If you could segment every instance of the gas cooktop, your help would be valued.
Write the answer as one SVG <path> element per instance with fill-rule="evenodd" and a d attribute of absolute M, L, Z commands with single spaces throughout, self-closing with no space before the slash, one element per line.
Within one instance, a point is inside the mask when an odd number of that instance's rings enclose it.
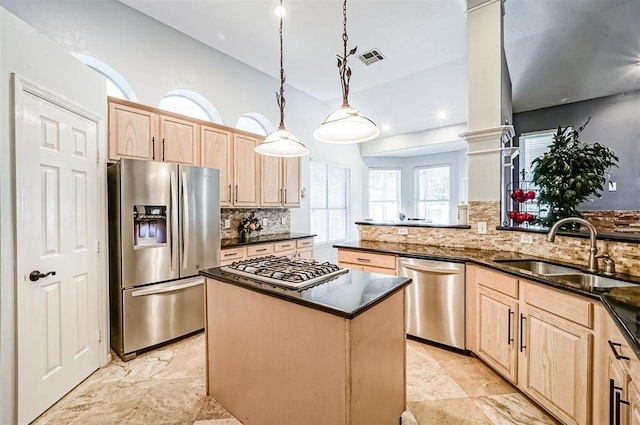
<path fill-rule="evenodd" d="M 222 271 L 251 278 L 257 281 L 299 290 L 313 285 L 330 277 L 336 276 L 348 272 L 348 270 L 327 262 L 321 263 L 314 260 L 298 258 L 294 259 L 284 256 L 279 257 L 273 256 L 262 257 L 235 262 L 230 265 L 221 267 Z"/>

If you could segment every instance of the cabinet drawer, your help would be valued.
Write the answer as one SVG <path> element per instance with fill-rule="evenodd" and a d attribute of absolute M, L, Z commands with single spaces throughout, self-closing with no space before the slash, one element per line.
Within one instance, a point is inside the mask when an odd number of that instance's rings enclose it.
<path fill-rule="evenodd" d="M 480 285 L 484 286 L 511 297 L 514 298 L 519 298 L 519 284 L 518 279 L 505 274 L 482 268 L 478 268 L 476 274 L 476 282 Z"/>
<path fill-rule="evenodd" d="M 524 293 L 524 301 L 528 304 L 585 327 L 592 329 L 594 321 L 594 309 L 593 302 L 573 296 L 564 292 L 546 288 L 534 283 L 527 282 L 523 287 Z"/>
<path fill-rule="evenodd" d="M 396 269 L 396 255 L 381 254 L 359 251 L 339 250 L 338 257 L 339 262 L 355 264 L 377 268 Z"/>
<path fill-rule="evenodd" d="M 242 259 L 246 256 L 246 247 L 243 246 L 241 247 L 225 249 L 221 250 L 220 255 L 220 259 L 221 263 L 231 261 L 229 260 L 236 261 Z"/>
<path fill-rule="evenodd" d="M 274 252 L 274 245 L 271 243 L 267 244 L 251 245 L 247 246 L 247 257 L 259 256 L 263 256 L 271 254 Z"/>
<path fill-rule="evenodd" d="M 314 242 L 313 243 L 313 238 L 306 238 L 304 239 L 298 239 L 296 242 L 296 247 L 299 248 L 312 247 Z"/>
<path fill-rule="evenodd" d="M 279 242 L 274 243 L 274 251 L 277 253 L 284 251 L 290 251 L 295 249 L 296 247 L 296 242 L 292 240 L 287 241 Z"/>

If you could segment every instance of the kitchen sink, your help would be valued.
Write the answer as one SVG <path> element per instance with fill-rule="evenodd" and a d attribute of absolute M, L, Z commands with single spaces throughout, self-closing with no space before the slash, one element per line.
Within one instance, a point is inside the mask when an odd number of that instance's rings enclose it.
<path fill-rule="evenodd" d="M 573 273 L 579 273 L 578 269 L 546 262 L 537 260 L 510 260 L 496 260 L 496 262 L 505 264 L 517 268 L 530 271 L 533 273 L 541 275 L 570 274 Z"/>
<path fill-rule="evenodd" d="M 567 274 L 556 274 L 548 277 L 550 277 L 578 284 L 584 287 L 595 288 L 609 288 L 631 286 L 635 285 L 632 283 L 616 279 L 595 275 L 579 273 L 569 273 Z"/>

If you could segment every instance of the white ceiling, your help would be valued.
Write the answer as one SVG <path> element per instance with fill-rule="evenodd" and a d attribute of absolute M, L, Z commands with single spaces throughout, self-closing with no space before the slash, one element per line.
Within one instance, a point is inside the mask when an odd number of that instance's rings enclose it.
<path fill-rule="evenodd" d="M 382 132 L 381 137 L 412 132 L 466 122 L 467 96 L 466 69 L 466 19 L 463 0 L 350 0 L 348 4 L 349 47 L 358 46 L 358 54 L 376 47 L 386 56 L 385 60 L 366 67 L 357 58 L 349 62 L 353 72 L 349 102 L 380 125 L 389 124 L 390 130 Z M 640 0 L 507 0 L 505 4 L 505 49 L 513 86 L 513 105 L 516 112 L 608 95 L 640 88 Z M 267 74 L 279 79 L 278 18 L 272 14 L 278 0 L 119 0 L 131 7 Z M 342 49 L 342 0 L 284 0 L 287 13 L 284 26 L 285 67 L 288 84 L 327 104 L 332 109 L 337 109 L 342 102 L 335 57 Z M 444 120 L 436 117 L 442 109 L 448 116 Z"/>

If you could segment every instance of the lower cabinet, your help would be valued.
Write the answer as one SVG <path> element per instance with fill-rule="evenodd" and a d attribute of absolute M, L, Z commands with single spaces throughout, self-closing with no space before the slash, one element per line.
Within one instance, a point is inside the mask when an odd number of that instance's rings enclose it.
<path fill-rule="evenodd" d="M 225 266 L 234 262 L 250 258 L 255 258 L 268 255 L 285 256 L 292 258 L 302 258 L 313 259 L 313 237 L 294 240 L 289 240 L 270 243 L 254 244 L 231 248 L 222 249 L 220 253 L 220 265 Z"/>
<path fill-rule="evenodd" d="M 592 420 L 592 379 L 594 343 L 594 300 L 569 294 L 532 282 L 517 279 L 510 275 L 478 267 L 468 266 L 474 269 L 469 275 L 475 280 L 466 283 L 475 287 L 475 325 L 474 334 L 476 355 L 514 384 L 522 391 L 565 424 L 585 425 L 601 423 Z"/>
<path fill-rule="evenodd" d="M 348 268 L 354 270 L 370 272 L 393 275 L 397 275 L 397 256 L 392 254 L 382 254 L 362 251 L 358 251 L 343 249 L 339 248 L 338 251 L 338 266 Z"/>
<path fill-rule="evenodd" d="M 630 425 L 640 425 L 640 382 L 633 381 L 629 386 L 630 415 L 629 422 Z"/>
<path fill-rule="evenodd" d="M 476 297 L 477 301 L 477 327 L 476 332 L 478 350 L 476 354 L 513 383 L 517 384 L 517 361 L 518 351 L 516 347 L 516 339 L 517 335 L 516 322 L 518 315 L 518 301 L 495 291 L 479 286 Z"/>

